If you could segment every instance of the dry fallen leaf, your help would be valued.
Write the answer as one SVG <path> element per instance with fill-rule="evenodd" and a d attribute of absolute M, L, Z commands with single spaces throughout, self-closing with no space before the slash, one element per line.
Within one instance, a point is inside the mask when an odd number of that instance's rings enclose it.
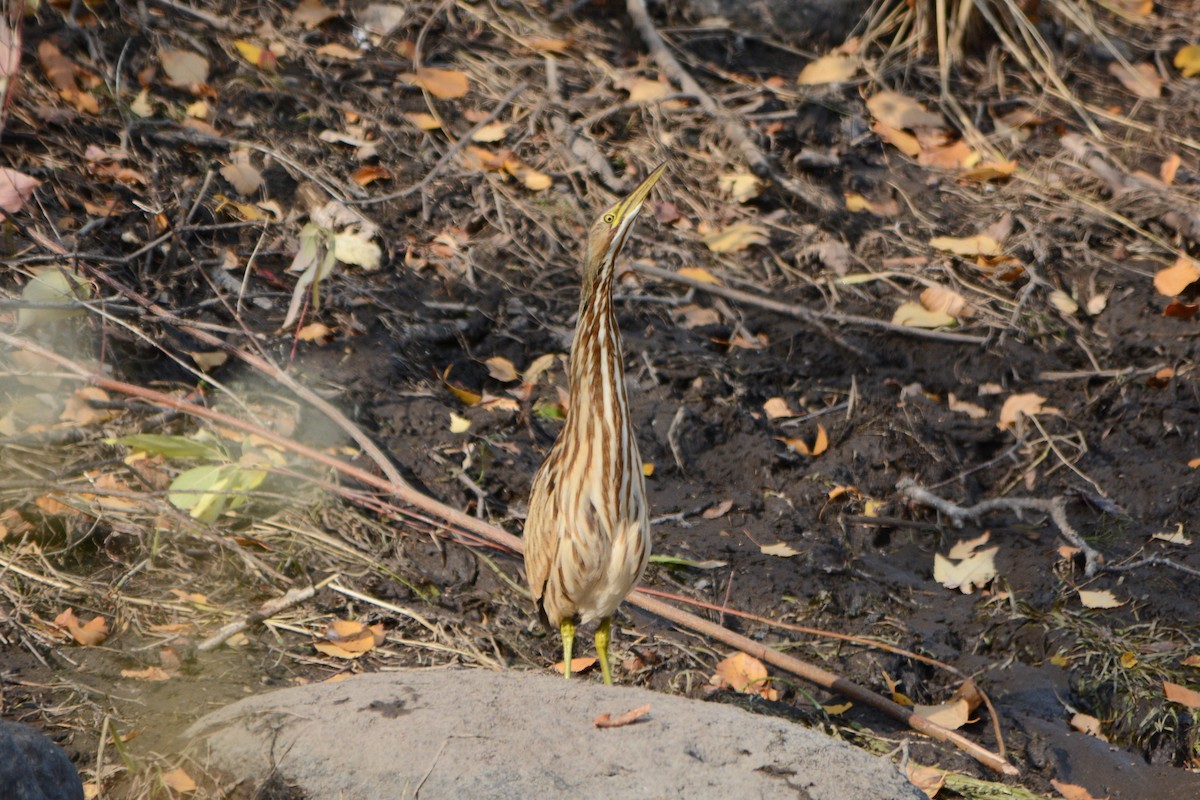
<path fill-rule="evenodd" d="M 183 768 L 176 768 L 163 773 L 162 778 L 163 783 L 171 789 L 181 793 L 188 793 L 196 791 L 198 786 Z"/>
<path fill-rule="evenodd" d="M 1189 537 L 1185 535 L 1183 523 L 1178 523 L 1176 531 L 1154 533 L 1151 538 L 1173 544 L 1185 546 L 1189 546 L 1193 543 Z"/>
<path fill-rule="evenodd" d="M 951 237 L 945 236 L 935 237 L 930 240 L 930 245 L 936 249 L 964 256 L 973 256 L 978 255 L 995 257 L 1003 254 L 1003 248 L 1000 242 L 994 237 L 984 234 L 974 236 L 964 237 Z"/>
<path fill-rule="evenodd" d="M 471 423 L 469 419 L 460 416 L 450 411 L 450 431 L 455 434 L 464 433 L 470 428 Z"/>
<path fill-rule="evenodd" d="M 800 552 L 784 542 L 780 542 L 770 545 L 763 545 L 759 547 L 762 554 L 785 558 L 790 558 L 800 554 Z"/>
<path fill-rule="evenodd" d="M 264 182 L 261 172 L 251 164 L 249 152 L 244 149 L 233 153 L 231 162 L 222 167 L 219 172 L 241 195 L 255 195 Z"/>
<path fill-rule="evenodd" d="M 881 120 L 872 121 L 871 129 L 885 141 L 893 145 L 908 157 L 915 158 L 919 156 L 921 152 L 920 144 L 915 136 L 899 128 L 894 127 Z"/>
<path fill-rule="evenodd" d="M 1015 161 L 1007 160 L 1005 161 L 989 161 L 978 164 L 962 173 L 957 177 L 961 180 L 969 180 L 982 182 L 998 180 L 1011 177 L 1015 170 L 1017 165 Z"/>
<path fill-rule="evenodd" d="M 590 669 L 598 663 L 596 657 L 576 657 L 571 660 L 571 670 L 572 674 L 577 674 L 582 673 Z M 551 670 L 557 673 L 561 677 L 563 670 L 564 662 L 558 662 L 550 666 Z"/>
<path fill-rule="evenodd" d="M 249 41 L 239 39 L 232 42 L 239 54 L 248 64 L 264 71 L 273 72 L 279 66 L 276 54 L 268 49 Z"/>
<path fill-rule="evenodd" d="M 867 102 L 867 107 L 875 119 L 897 129 L 934 128 L 945 127 L 942 115 L 927 111 L 924 105 L 913 99 L 892 91 L 881 91 L 873 95 Z"/>
<path fill-rule="evenodd" d="M 520 377 L 514 365 L 509 359 L 497 356 L 485 360 L 489 375 L 493 378 L 502 382 L 509 382 L 517 380 Z"/>
<path fill-rule="evenodd" d="M 1154 281 L 1155 289 L 1164 296 L 1175 297 L 1200 278 L 1200 263 L 1181 255 L 1172 266 L 1160 270 L 1155 274 Z"/>
<path fill-rule="evenodd" d="M 54 43 L 44 38 L 38 45 L 38 54 L 39 62 L 48 78 L 58 92 L 59 96 L 81 112 L 93 114 L 99 113 L 98 101 L 88 92 L 80 88 L 79 81 L 86 73 L 73 61 L 65 56 Z"/>
<path fill-rule="evenodd" d="M 1111 591 L 1107 590 L 1077 590 L 1082 605 L 1087 608 L 1098 609 L 1103 609 L 1114 608 L 1124 605 L 1124 601 L 1119 601 Z"/>
<path fill-rule="evenodd" d="M 913 704 L 914 713 L 950 730 L 956 730 L 970 721 L 970 709 L 967 700 L 959 698 L 943 704 L 931 705 Z"/>
<path fill-rule="evenodd" d="M 1002 431 L 1015 427 L 1019 415 L 1026 415 L 1033 416 L 1043 412 L 1043 405 L 1046 398 L 1034 393 L 1013 394 L 1006 399 L 1000 410 L 998 426 Z"/>
<path fill-rule="evenodd" d="M 1179 703 L 1194 709 L 1200 709 L 1200 692 L 1169 681 L 1163 680 L 1164 695 L 1168 701 Z"/>
<path fill-rule="evenodd" d="M 653 80 L 641 77 L 635 77 L 622 82 L 619 87 L 629 92 L 629 101 L 636 103 L 648 102 L 660 99 L 674 93 L 673 87 L 663 79 Z"/>
<path fill-rule="evenodd" d="M 698 282 L 720 286 L 723 285 L 722 281 L 708 270 L 700 267 L 682 267 L 677 270 L 677 274 Z"/>
<path fill-rule="evenodd" d="M 770 243 L 767 228 L 750 223 L 743 222 L 734 224 L 720 231 L 716 231 L 703 237 L 703 241 L 712 252 L 719 253 L 737 252 L 755 245 L 765 245 Z"/>
<path fill-rule="evenodd" d="M 84 646 L 95 646 L 100 644 L 108 637 L 108 623 L 103 617 L 98 616 L 85 623 L 81 623 L 72 609 L 68 608 L 57 616 L 54 622 L 55 626 L 66 631 L 78 643 Z"/>
<path fill-rule="evenodd" d="M 961 413 L 965 413 L 972 419 L 980 419 L 986 417 L 988 413 L 986 409 L 976 404 L 966 401 L 958 399 L 954 393 L 948 393 L 947 403 L 950 410 Z"/>
<path fill-rule="evenodd" d="M 746 203 L 761 194 L 762 182 L 756 175 L 746 172 L 740 173 L 730 173 L 721 175 L 718 180 L 721 191 L 739 203 Z"/>
<path fill-rule="evenodd" d="M 596 728 L 613 728 L 626 726 L 635 722 L 649 713 L 651 706 L 647 704 L 631 710 L 613 719 L 607 711 L 599 716 L 593 721 Z"/>
<path fill-rule="evenodd" d="M 339 16 L 339 12 L 327 7 L 319 0 L 301 0 L 291 15 L 292 22 L 300 25 L 309 30 L 313 30 L 326 22 Z"/>
<path fill-rule="evenodd" d="M 768 419 L 773 419 L 796 416 L 791 410 L 786 400 L 781 397 L 771 397 L 763 405 L 763 409 L 766 414 Z"/>
<path fill-rule="evenodd" d="M 858 60 L 854 56 L 837 53 L 830 53 L 811 62 L 804 67 L 797 78 L 797 83 L 801 85 L 813 85 L 845 82 L 855 75 L 858 67 Z"/>
<path fill-rule="evenodd" d="M 1133 65 L 1129 68 L 1118 62 L 1114 61 L 1109 64 L 1108 71 L 1129 91 L 1139 97 L 1150 99 L 1155 99 L 1161 96 L 1163 81 L 1153 64 L 1146 62 Z"/>
<path fill-rule="evenodd" d="M 419 129 L 427 131 L 441 128 L 441 121 L 429 113 L 423 112 L 407 112 L 402 115 Z"/>
<path fill-rule="evenodd" d="M 927 287 L 922 291 L 919 297 L 922 306 L 930 312 L 940 312 L 955 318 L 964 317 L 964 312 L 967 308 L 967 301 L 961 294 L 952 289 L 937 285 Z"/>
<path fill-rule="evenodd" d="M 717 519 L 729 512 L 733 505 L 733 499 L 727 499 L 720 503 L 705 510 L 702 514 L 703 518 L 709 520 Z"/>
<path fill-rule="evenodd" d="M 945 782 L 945 772 L 936 768 L 921 765 L 913 761 L 908 761 L 905 767 L 905 773 L 908 780 L 929 798 L 934 798 L 943 786 Z"/>
<path fill-rule="evenodd" d="M 1107 741 L 1102 729 L 1102 725 L 1099 719 L 1093 716 L 1086 714 L 1077 712 L 1071 718 L 1069 723 L 1072 728 L 1080 732 L 1093 736 L 1102 740 Z"/>
<path fill-rule="evenodd" d="M 418 67 L 413 82 L 427 91 L 432 95 L 440 99 L 454 99 L 465 96 L 469 89 L 469 79 L 466 73 L 461 71 L 426 67 Z"/>
<path fill-rule="evenodd" d="M 121 670 L 120 676 L 140 680 L 153 681 L 157 682 L 170 680 L 172 676 L 162 668 L 157 666 L 150 666 L 142 670 L 125 669 Z"/>
<path fill-rule="evenodd" d="M 10 214 L 14 214 L 22 209 L 36 188 L 41 185 L 42 181 L 7 167 L 0 167 L 0 210 Z"/>
<path fill-rule="evenodd" d="M 338 619 L 330 623 L 325 632 L 326 641 L 314 642 L 314 648 L 327 655 L 348 659 L 355 659 L 368 652 L 383 642 L 384 636 L 382 624 L 368 626 L 358 621 Z"/>
<path fill-rule="evenodd" d="M 1080 786 L 1051 779 L 1051 783 L 1053 786 L 1065 800 L 1107 800 L 1107 798 L 1096 798 L 1085 789 Z"/>
<path fill-rule="evenodd" d="M 166 82 L 172 87 L 185 89 L 195 94 L 200 93 L 208 80 L 210 67 L 207 59 L 198 53 L 182 50 L 165 50 L 160 53 L 160 62 L 163 68 Z"/>
<path fill-rule="evenodd" d="M 892 320 L 893 324 L 930 329 L 957 324 L 956 318 L 943 311 L 931 311 L 919 302 L 908 301 L 898 306 L 893 314 Z"/>
<path fill-rule="evenodd" d="M 790 449 L 802 455 L 816 457 L 828 450 L 828 435 L 823 425 L 818 424 L 816 437 L 811 447 L 803 438 L 793 437 L 776 437 L 777 440 L 782 442 Z"/>
<path fill-rule="evenodd" d="M 717 664 L 713 682 L 718 685 L 724 685 L 736 691 L 751 694 L 758 694 L 769 700 L 778 700 L 778 691 L 772 688 L 766 667 L 757 659 L 743 652 L 738 652 Z"/>
<path fill-rule="evenodd" d="M 947 554 L 947 558 L 955 560 L 959 560 L 968 558 L 974 554 L 990 540 L 990 531 L 986 531 L 979 536 L 972 539 L 965 540 L 961 540 L 955 543 Z"/>
<path fill-rule="evenodd" d="M 973 552 L 969 557 L 956 562 L 940 554 L 934 554 L 934 579 L 949 589 L 958 589 L 965 594 L 971 594 L 975 588 L 980 588 L 992 580 L 997 575 L 994 558 L 1000 547 L 996 546 Z"/>

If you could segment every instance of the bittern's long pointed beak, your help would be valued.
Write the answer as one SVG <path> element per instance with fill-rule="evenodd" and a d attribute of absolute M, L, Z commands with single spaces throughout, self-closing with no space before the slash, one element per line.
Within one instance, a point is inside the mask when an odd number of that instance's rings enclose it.
<path fill-rule="evenodd" d="M 630 217 L 636 216 L 649 195 L 652 189 L 665 172 L 668 162 L 663 162 L 634 190 L 619 204 L 614 214 L 613 226 L 619 228 L 622 222 Z"/>

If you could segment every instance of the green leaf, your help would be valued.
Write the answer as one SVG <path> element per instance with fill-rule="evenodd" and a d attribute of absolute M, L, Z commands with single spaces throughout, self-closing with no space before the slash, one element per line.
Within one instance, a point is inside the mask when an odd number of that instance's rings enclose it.
<path fill-rule="evenodd" d="M 228 492 L 233 480 L 232 472 L 238 468 L 231 465 L 219 465 L 209 464 L 187 470 L 178 476 L 169 487 L 168 500 L 177 507 L 189 512 L 192 517 L 207 522 L 214 522 L 226 508 L 229 498 Z"/>
<path fill-rule="evenodd" d="M 105 441 L 111 444 L 119 444 L 152 455 L 161 455 L 167 458 L 194 459 L 201 459 L 213 461 L 228 461 L 228 455 L 214 443 L 201 441 L 183 436 L 155 434 L 135 434 Z"/>

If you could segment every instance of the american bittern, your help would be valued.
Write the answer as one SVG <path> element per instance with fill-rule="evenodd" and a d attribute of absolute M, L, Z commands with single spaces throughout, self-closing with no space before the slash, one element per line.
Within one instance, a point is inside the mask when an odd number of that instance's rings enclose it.
<path fill-rule="evenodd" d="M 565 425 L 535 477 L 524 532 L 524 558 L 528 580 L 542 620 L 558 626 L 563 640 L 564 676 L 569 678 L 576 626 L 600 619 L 594 638 L 605 684 L 613 683 L 608 654 L 612 614 L 643 573 L 650 554 L 648 510 L 641 459 L 630 418 L 624 376 L 621 339 L 613 309 L 612 290 L 616 259 L 646 199 L 666 168 L 663 163 L 628 196 L 607 210 L 594 222 L 588 238 L 579 309 L 569 366 L 569 407 Z"/>

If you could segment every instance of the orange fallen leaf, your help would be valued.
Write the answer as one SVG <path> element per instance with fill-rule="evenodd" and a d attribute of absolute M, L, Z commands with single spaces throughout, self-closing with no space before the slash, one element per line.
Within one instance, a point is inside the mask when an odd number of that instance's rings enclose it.
<path fill-rule="evenodd" d="M 123 669 L 120 674 L 124 677 L 157 682 L 170 680 L 171 675 L 162 668 L 155 666 L 151 666 L 141 670 Z"/>
<path fill-rule="evenodd" d="M 181 768 L 177 768 L 163 773 L 162 780 L 165 785 L 177 792 L 186 793 L 194 792 L 198 787 L 195 781 L 190 777 L 186 771 Z"/>
<path fill-rule="evenodd" d="M 1097 798 L 1081 786 L 1058 781 L 1051 778 L 1051 783 L 1054 787 L 1065 800 L 1108 800 L 1106 799 Z"/>
<path fill-rule="evenodd" d="M 1100 720 L 1094 716 L 1082 713 L 1075 713 L 1071 718 L 1069 723 L 1072 728 L 1080 732 L 1093 736 L 1102 740 L 1107 741 L 1107 739 L 1103 732 Z"/>
<path fill-rule="evenodd" d="M 1000 411 L 998 425 L 1001 430 L 1006 430 L 1015 427 L 1018 418 L 1022 415 L 1034 416 L 1043 411 L 1043 405 L 1046 398 L 1034 393 L 1013 394 L 1006 399 Z"/>
<path fill-rule="evenodd" d="M 68 608 L 57 616 L 54 622 L 55 626 L 68 632 L 76 642 L 84 646 L 96 646 L 103 642 L 108 636 L 108 623 L 103 617 L 97 616 L 82 625 L 72 609 Z"/>
<path fill-rule="evenodd" d="M 594 725 L 598 728 L 611 728 L 627 726 L 635 722 L 649 713 L 651 706 L 647 704 L 631 710 L 614 719 L 606 712 L 598 716 L 594 721 Z"/>
<path fill-rule="evenodd" d="M 590 669 L 599 662 L 595 657 L 577 657 L 571 659 L 571 670 L 572 674 L 582 673 Z M 560 661 L 552 665 L 550 668 L 561 676 L 563 670 L 564 662 Z"/>
<path fill-rule="evenodd" d="M 1168 701 L 1179 703 L 1191 708 L 1200 708 L 1200 692 L 1169 681 L 1163 680 L 1164 695 Z"/>
<path fill-rule="evenodd" d="M 796 416 L 791 410 L 786 400 L 781 397 L 771 397 L 763 405 L 763 409 L 769 419 L 773 419 Z"/>
<path fill-rule="evenodd" d="M 769 700 L 778 700 L 778 691 L 772 688 L 766 667 L 757 659 L 743 652 L 739 652 L 717 663 L 714 683 L 723 684 L 741 693 L 758 694 Z"/>
<path fill-rule="evenodd" d="M 1200 278 L 1200 264 L 1185 256 L 1180 256 L 1172 266 L 1160 270 L 1155 274 L 1154 281 L 1155 288 L 1160 294 L 1170 297 L 1174 297 Z"/>
<path fill-rule="evenodd" d="M 677 274 L 703 283 L 721 286 L 723 282 L 706 269 L 699 267 L 683 267 L 677 270 Z"/>
<path fill-rule="evenodd" d="M 469 89 L 469 79 L 466 73 L 456 70 L 441 69 L 428 67 L 419 67 L 416 72 L 414 83 L 440 99 L 455 99 L 466 95 Z"/>
<path fill-rule="evenodd" d="M 94 96 L 80 88 L 78 80 L 87 73 L 67 57 L 48 39 L 43 39 L 38 45 L 38 58 L 44 72 L 61 97 L 81 112 L 93 114 L 99 113 L 99 105 Z"/>

